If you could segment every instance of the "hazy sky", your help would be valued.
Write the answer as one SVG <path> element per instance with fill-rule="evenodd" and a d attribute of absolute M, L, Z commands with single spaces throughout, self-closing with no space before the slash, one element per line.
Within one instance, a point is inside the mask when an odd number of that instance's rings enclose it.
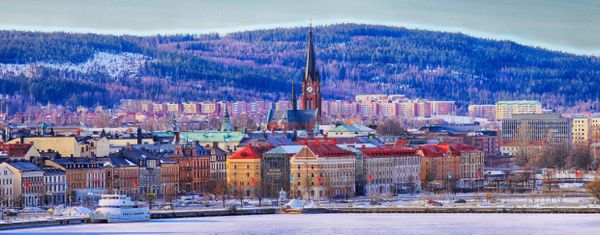
<path fill-rule="evenodd" d="M 194 1 L 174 0 L 44 0 L 0 0 L 0 29 L 9 29 L 47 31 L 67 31 L 147 35 L 158 33 L 196 33 L 217 32 L 224 33 L 234 31 L 261 28 L 300 26 L 306 26 L 311 18 L 315 24 L 326 24 L 344 22 L 369 23 L 458 32 L 486 38 L 509 39 L 520 43 L 580 54 L 600 55 L 600 0 L 341 0 L 337 1 L 323 0 L 266 0 L 262 1 L 242 0 L 198 0 Z"/>

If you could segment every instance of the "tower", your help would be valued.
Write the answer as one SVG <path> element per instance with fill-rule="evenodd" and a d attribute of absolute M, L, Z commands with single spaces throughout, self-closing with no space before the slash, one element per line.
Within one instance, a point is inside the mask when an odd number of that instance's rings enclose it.
<path fill-rule="evenodd" d="M 229 114 L 227 108 L 225 108 L 224 120 L 223 121 L 221 125 L 220 131 L 229 132 L 233 131 L 233 126 L 232 126 Z"/>
<path fill-rule="evenodd" d="M 291 99 L 292 98 L 291 102 L 292 110 L 297 110 L 297 98 L 296 94 L 295 83 L 293 79 L 292 80 L 292 95 Z"/>
<path fill-rule="evenodd" d="M 301 108 L 304 110 L 317 110 L 317 122 L 321 117 L 321 104 L 320 81 L 320 76 L 318 71 L 316 67 L 316 59 L 313 42 L 312 24 L 309 29 L 308 43 L 306 65 L 304 76 L 302 83 Z"/>

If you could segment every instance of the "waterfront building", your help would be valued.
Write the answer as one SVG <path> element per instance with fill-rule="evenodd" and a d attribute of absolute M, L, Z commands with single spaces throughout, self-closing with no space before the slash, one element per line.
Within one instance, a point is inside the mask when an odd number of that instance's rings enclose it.
<path fill-rule="evenodd" d="M 295 155 L 290 159 L 290 180 L 292 196 L 296 198 L 309 199 L 322 199 L 351 197 L 355 196 L 355 182 L 356 158 L 353 152 L 339 147 L 334 143 L 324 143 L 318 141 L 314 143 L 306 143 L 304 147 Z"/>
<path fill-rule="evenodd" d="M 104 169 L 104 163 L 105 162 L 86 158 L 60 158 L 56 159 L 51 159 L 45 160 L 45 165 L 59 169 L 66 173 L 67 191 L 66 190 L 68 203 L 79 201 L 85 201 L 87 202 L 99 199 L 100 195 L 106 193 L 106 173 Z"/>
<path fill-rule="evenodd" d="M 172 160 L 168 158 L 161 157 L 160 162 L 161 166 L 159 182 L 160 182 L 160 194 L 165 201 L 170 201 L 175 200 L 179 192 L 179 165 L 177 161 Z"/>
<path fill-rule="evenodd" d="M 390 196 L 396 195 L 400 193 L 409 193 L 414 192 L 420 189 L 420 179 L 419 181 L 420 171 L 421 157 L 416 149 L 401 147 L 395 147 L 381 146 L 383 147 L 358 148 L 364 155 L 364 166 L 363 168 L 365 180 L 364 192 L 369 196 L 385 195 Z"/>
<path fill-rule="evenodd" d="M 299 152 L 303 147 L 299 145 L 282 145 L 270 150 L 265 153 L 262 159 L 262 181 L 264 185 L 264 194 L 266 197 L 277 198 L 280 191 L 290 192 L 290 161 L 291 157 Z"/>
<path fill-rule="evenodd" d="M 62 205 L 66 204 L 66 190 L 67 186 L 66 181 L 66 175 L 64 171 L 51 167 L 43 167 L 44 175 L 44 183 L 45 187 L 44 200 L 44 205 Z"/>
<path fill-rule="evenodd" d="M 237 197 L 261 197 L 265 194 L 262 189 L 262 166 L 261 161 L 264 153 L 273 148 L 271 145 L 249 145 L 234 153 L 227 159 L 226 163 L 227 175 L 227 186 L 230 192 Z"/>
<path fill-rule="evenodd" d="M 21 161 L 19 162 L 4 162 L 0 164 L 1 168 L 0 169 L 7 175 L 11 175 L 12 177 L 10 181 L 12 186 L 11 190 L 9 190 L 9 194 L 4 194 L 7 196 L 12 194 L 12 200 L 7 200 L 9 197 L 3 198 L 9 204 L 20 207 L 20 208 L 40 206 L 44 205 L 45 184 L 44 171 L 36 165 L 30 162 Z"/>
<path fill-rule="evenodd" d="M 461 144 L 432 144 L 419 147 L 422 152 L 423 156 L 421 160 L 421 173 L 420 178 L 423 184 L 428 188 L 435 190 L 452 190 L 456 189 L 467 190 L 472 190 L 482 186 L 483 181 L 484 163 L 484 154 L 475 147 Z"/>
<path fill-rule="evenodd" d="M 130 197 L 134 200 L 141 199 L 137 192 L 139 181 L 139 166 L 125 158 L 121 156 L 111 156 L 105 160 L 104 167 L 105 171 L 106 183 L 106 188 L 108 193 L 126 195 Z"/>
<path fill-rule="evenodd" d="M 131 149 L 122 150 L 114 156 L 122 158 L 128 163 L 132 163 L 138 167 L 138 175 L 136 184 L 134 186 L 136 191 L 136 195 L 138 195 L 145 199 L 156 198 L 160 192 L 161 180 L 160 182 L 161 168 L 160 158 L 151 152 L 143 149 Z"/>
<path fill-rule="evenodd" d="M 170 160 L 175 161 L 179 164 L 179 189 L 181 193 L 196 194 L 202 193 L 207 191 L 210 178 L 210 156 L 200 146 L 197 142 L 187 142 L 181 145 L 180 141 L 179 132 L 175 132 L 175 153 L 172 155 L 166 158 Z M 200 154 L 198 150 L 202 150 Z"/>

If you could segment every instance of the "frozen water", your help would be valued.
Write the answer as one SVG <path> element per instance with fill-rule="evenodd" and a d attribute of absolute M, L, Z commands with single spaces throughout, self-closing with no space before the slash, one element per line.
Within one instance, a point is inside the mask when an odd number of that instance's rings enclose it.
<path fill-rule="evenodd" d="M 104 234 L 108 233 L 119 234 L 165 233 L 196 234 L 597 234 L 600 221 L 600 214 L 303 214 L 293 215 L 275 214 L 270 215 L 211 217 L 154 220 L 144 223 L 104 224 L 89 224 L 14 230 L 9 232 L 57 234 Z"/>

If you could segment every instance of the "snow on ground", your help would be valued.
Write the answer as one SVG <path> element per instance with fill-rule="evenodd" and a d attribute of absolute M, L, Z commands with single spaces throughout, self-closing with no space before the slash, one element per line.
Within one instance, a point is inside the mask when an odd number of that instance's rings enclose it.
<path fill-rule="evenodd" d="M 268 215 L 163 219 L 142 223 L 110 224 L 88 224 L 14 230 L 9 232 L 56 234 L 140 234 L 144 233 L 163 234 L 167 233 L 174 234 L 308 234 L 597 234 L 600 221 L 600 214 L 428 214 L 303 214 L 295 215 L 276 214 Z"/>
<path fill-rule="evenodd" d="M 115 54 L 103 52 L 96 52 L 94 56 L 85 62 L 76 64 L 70 63 L 63 63 L 59 64 L 55 63 L 44 63 L 42 62 L 26 64 L 4 64 L 0 63 L 0 74 L 4 73 L 18 75 L 23 75 L 31 78 L 34 67 L 43 67 L 65 71 L 71 71 L 84 73 L 93 71 L 105 73 L 114 78 L 124 76 L 135 76 L 148 58 L 141 54 L 137 53 L 121 53 Z"/>

